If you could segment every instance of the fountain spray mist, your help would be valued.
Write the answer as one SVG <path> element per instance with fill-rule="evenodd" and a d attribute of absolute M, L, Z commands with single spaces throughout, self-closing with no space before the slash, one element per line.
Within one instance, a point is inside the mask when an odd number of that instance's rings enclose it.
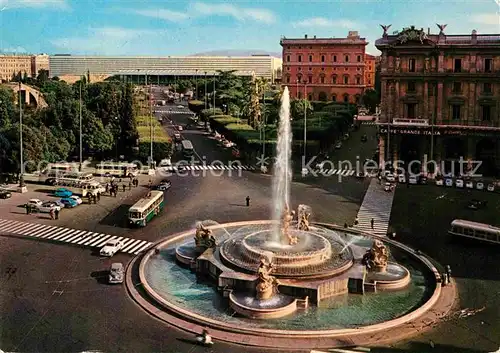
<path fill-rule="evenodd" d="M 283 242 L 279 223 L 281 219 L 286 205 L 290 206 L 290 184 L 292 175 L 291 168 L 291 154 L 292 134 L 290 118 L 290 100 L 288 87 L 285 87 L 281 98 L 281 105 L 279 115 L 279 126 L 276 153 L 276 158 L 274 167 L 272 184 L 273 192 L 273 200 L 272 204 L 273 210 L 273 220 L 278 221 L 274 231 L 274 241 L 279 242 Z"/>

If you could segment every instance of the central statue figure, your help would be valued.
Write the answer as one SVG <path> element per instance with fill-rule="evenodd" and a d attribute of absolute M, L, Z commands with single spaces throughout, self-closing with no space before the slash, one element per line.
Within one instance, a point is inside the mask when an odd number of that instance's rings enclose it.
<path fill-rule="evenodd" d="M 298 238 L 290 233 L 289 231 L 291 222 L 292 222 L 295 216 L 295 211 L 290 211 L 290 209 L 288 205 L 286 205 L 283 214 L 281 221 L 281 233 L 284 241 L 287 241 L 289 245 L 293 245 L 297 244 L 298 240 Z"/>
<path fill-rule="evenodd" d="M 275 277 L 270 275 L 274 267 L 271 260 L 263 258 L 261 258 L 259 267 L 257 272 L 258 276 L 256 288 L 256 295 L 257 299 L 264 300 L 268 299 L 278 292 L 279 281 Z"/>

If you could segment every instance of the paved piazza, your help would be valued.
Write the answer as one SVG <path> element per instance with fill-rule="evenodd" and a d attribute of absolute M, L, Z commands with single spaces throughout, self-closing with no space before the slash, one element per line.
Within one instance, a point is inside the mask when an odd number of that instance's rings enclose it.
<path fill-rule="evenodd" d="M 107 285 L 107 272 L 112 262 L 130 263 L 134 254 L 119 253 L 111 259 L 103 259 L 96 255 L 95 249 L 72 243 L 54 242 L 27 236 L 2 232 L 0 238 L 0 349 L 7 352 L 79 352 L 92 350 L 106 352 L 276 352 L 267 349 L 217 341 L 210 350 L 193 344 L 193 335 L 152 317 L 131 299 L 124 285 Z M 475 191 L 448 189 L 428 185 L 396 188 L 389 228 L 397 233 L 396 240 L 417 249 L 436 261 L 435 266 L 442 271 L 442 266 L 450 263 L 460 296 L 449 317 L 437 325 L 421 325 L 407 328 L 410 337 L 388 330 L 379 342 L 386 338 L 397 338 L 402 340 L 379 348 L 375 342 L 372 347 L 355 351 L 396 353 L 409 352 L 491 352 L 499 349 L 500 315 L 500 268 L 496 266 L 499 249 L 487 246 L 449 243 L 447 232 L 451 219 L 460 218 L 496 223 L 500 202 L 497 194 Z M 16 194 L 9 200 L 0 200 L 0 219 L 6 222 L 36 223 L 40 229 L 45 226 L 88 232 L 154 243 L 169 235 L 189 230 L 200 220 L 212 220 L 222 223 L 269 218 L 270 177 L 244 170 L 241 175 L 203 176 L 171 176 L 172 188 L 165 193 L 165 210 L 144 229 L 127 229 L 124 223 L 125 212 L 145 191 L 150 177 L 142 176 L 142 187 L 119 193 L 117 198 L 105 196 L 98 205 L 82 205 L 74 209 L 61 211 L 61 219 L 55 221 L 39 215 L 27 215 L 20 206 L 31 198 L 49 198 L 43 187 L 30 187 L 30 192 L 24 195 Z M 306 204 L 313 208 L 313 221 L 339 224 L 352 223 L 357 214 L 370 181 L 347 178 L 318 177 L 295 180 L 292 187 L 292 205 Z M 182 133 L 189 135 L 197 151 L 205 150 L 210 160 L 223 159 L 214 142 L 198 132 L 189 130 Z M 465 205 L 469 199 L 488 200 L 487 209 L 475 211 L 466 210 Z M 358 345 L 352 339 L 341 342 L 346 346 Z M 176 123 L 182 123 L 184 117 L 172 115 Z M 250 196 L 250 207 L 245 206 L 245 196 Z M 308 353 L 312 349 L 293 350 Z M 341 352 L 324 348 L 319 351 Z M 91 240 L 80 239 L 83 245 Z"/>

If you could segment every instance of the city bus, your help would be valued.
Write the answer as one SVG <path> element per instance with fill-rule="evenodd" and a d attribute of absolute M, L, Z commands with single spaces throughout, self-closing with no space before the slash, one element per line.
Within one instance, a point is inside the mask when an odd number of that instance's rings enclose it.
<path fill-rule="evenodd" d="M 79 196 L 86 197 L 90 194 L 91 195 L 104 194 L 106 190 L 104 186 L 98 182 L 93 180 L 89 181 L 81 181 L 73 179 L 61 178 L 54 183 L 54 186 L 64 188 L 70 191 L 74 194 Z"/>
<path fill-rule="evenodd" d="M 129 210 L 128 217 L 130 226 L 138 226 L 145 227 L 150 220 L 154 217 L 159 214 L 164 207 L 164 195 L 163 191 L 151 191 L 146 197 L 142 198 L 133 205 Z"/>
<path fill-rule="evenodd" d="M 452 221 L 450 231 L 449 229 L 449 234 L 453 236 L 463 237 L 477 240 L 490 243 L 500 244 L 500 228 L 487 224 L 458 219 Z"/>
<path fill-rule="evenodd" d="M 192 144 L 190 140 L 183 140 L 181 141 L 182 147 L 182 152 L 185 158 L 189 158 L 193 156 L 194 152 L 194 149 Z"/>
<path fill-rule="evenodd" d="M 130 177 L 128 176 L 136 177 L 138 174 L 138 170 L 137 165 L 133 163 L 121 162 L 102 162 L 96 165 L 96 175 L 103 176 L 112 177 L 110 176 L 117 177 Z"/>
<path fill-rule="evenodd" d="M 42 173 L 48 173 L 52 172 L 65 173 L 74 172 L 78 171 L 78 165 L 74 163 L 63 162 L 59 163 L 48 163 L 45 169 Z"/>

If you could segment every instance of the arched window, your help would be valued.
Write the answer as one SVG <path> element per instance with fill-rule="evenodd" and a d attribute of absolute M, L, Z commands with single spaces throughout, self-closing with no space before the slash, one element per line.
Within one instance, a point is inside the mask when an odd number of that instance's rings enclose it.
<path fill-rule="evenodd" d="M 349 55 L 345 55 L 344 58 L 345 62 L 348 63 L 349 61 Z"/>
<path fill-rule="evenodd" d="M 355 103 L 358 104 L 361 102 L 361 96 L 358 94 L 356 94 L 355 97 Z"/>
<path fill-rule="evenodd" d="M 337 84 L 337 75 L 333 75 L 332 78 L 332 84 Z"/>
<path fill-rule="evenodd" d="M 356 76 L 356 84 L 359 85 L 361 84 L 361 76 Z"/>
<path fill-rule="evenodd" d="M 321 62 L 325 62 L 325 57 L 323 54 L 321 57 Z"/>
<path fill-rule="evenodd" d="M 326 102 L 327 100 L 327 94 L 324 92 L 320 92 L 318 98 L 319 101 L 323 101 Z"/>
<path fill-rule="evenodd" d="M 313 94 L 309 93 L 311 94 L 308 94 L 308 100 L 311 101 L 313 100 Z"/>
<path fill-rule="evenodd" d="M 337 101 L 337 97 L 336 94 L 333 94 L 331 97 L 332 102 L 336 102 Z"/>
<path fill-rule="evenodd" d="M 298 99 L 302 99 L 302 92 L 299 91 L 298 94 Z"/>
<path fill-rule="evenodd" d="M 325 79 L 324 75 L 321 75 L 320 78 L 320 83 L 323 84 L 325 83 Z"/>
<path fill-rule="evenodd" d="M 297 82 L 300 83 L 302 82 L 302 75 L 300 74 L 298 75 L 297 76 Z"/>
<path fill-rule="evenodd" d="M 350 102 L 349 101 L 349 96 L 348 94 L 344 94 L 343 97 L 343 101 L 346 103 Z"/>
<path fill-rule="evenodd" d="M 347 85 L 348 83 L 349 85 L 349 77 L 348 75 L 344 75 L 343 78 L 343 83 Z"/>
<path fill-rule="evenodd" d="M 290 75 L 286 75 L 286 83 L 290 83 Z"/>

